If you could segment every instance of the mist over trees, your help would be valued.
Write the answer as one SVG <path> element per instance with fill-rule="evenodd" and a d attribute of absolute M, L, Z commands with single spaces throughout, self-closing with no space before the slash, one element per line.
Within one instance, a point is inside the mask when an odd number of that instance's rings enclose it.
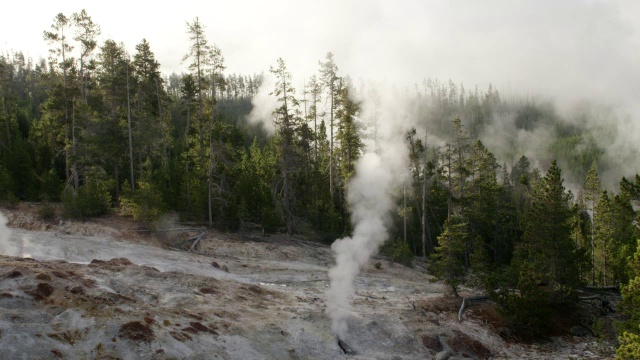
<path fill-rule="evenodd" d="M 142 38 L 131 55 L 120 42 L 100 39 L 100 28 L 84 10 L 70 15 L 58 14 L 42 36 L 51 49 L 49 58 L 35 61 L 18 52 L 0 53 L 0 201 L 7 207 L 19 201 L 61 202 L 65 217 L 87 218 L 117 211 L 151 225 L 165 213 L 176 212 L 182 219 L 229 231 L 258 227 L 265 231 L 307 236 L 329 242 L 352 232 L 348 203 L 349 183 L 364 149 L 381 147 L 375 111 L 367 122 L 361 116 L 364 101 L 374 105 L 387 94 L 371 84 L 342 74 L 331 52 L 318 61 L 318 72 L 306 80 L 294 78 L 283 59 L 274 59 L 269 75 L 225 74 L 224 52 L 206 37 L 205 26 L 197 18 L 184 24 L 187 32 L 184 60 L 190 71 L 182 74 L 162 74 L 151 43 Z M 410 168 L 403 186 L 398 192 L 389 252 L 428 257 L 436 274 L 456 291 L 458 285 L 472 277 L 493 293 L 514 327 L 535 336 L 545 334 L 551 310 L 573 300 L 573 292 L 579 285 L 622 286 L 625 310 L 633 323 L 622 330 L 623 352 L 632 354 L 638 343 L 638 277 L 640 176 L 631 177 L 609 160 L 604 145 L 614 135 L 595 125 L 603 114 L 588 107 L 568 118 L 555 109 L 552 101 L 503 96 L 491 85 L 485 90 L 433 79 L 417 80 L 414 89 L 394 90 L 410 100 L 407 112 L 414 127 L 406 136 Z M 270 115 L 273 134 L 248 119 L 267 76 L 273 76 L 273 88 L 267 89 L 277 104 Z M 611 179 L 621 179 L 617 188 Z M 519 297 L 508 290 L 519 289 Z M 598 176 L 606 172 L 607 182 Z"/>

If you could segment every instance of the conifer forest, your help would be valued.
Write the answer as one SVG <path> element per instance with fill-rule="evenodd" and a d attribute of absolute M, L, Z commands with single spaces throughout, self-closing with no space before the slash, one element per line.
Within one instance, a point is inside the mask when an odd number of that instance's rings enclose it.
<path fill-rule="evenodd" d="M 39 24 L 50 55 L 34 60 L 19 50 L 3 50 L 0 56 L 0 207 L 11 208 L 26 201 L 56 208 L 62 218 L 86 220 L 111 214 L 131 217 L 150 230 L 171 213 L 183 222 L 231 233 L 255 228 L 266 234 L 285 234 L 328 244 L 345 237 L 358 238 L 359 227 L 382 202 L 389 203 L 381 218 L 383 241 L 373 250 L 408 266 L 419 259 L 457 295 L 461 285 L 481 288 L 497 304 L 515 333 L 526 338 L 541 339 L 552 331 L 552 318 L 578 302 L 577 288 L 615 288 L 622 295 L 617 309 L 626 319 L 618 325 L 618 359 L 635 359 L 640 353 L 640 179 L 624 162 L 638 162 L 637 158 L 619 158 L 606 147 L 617 139 L 616 127 L 606 123 L 614 116 L 608 109 L 587 104 L 572 110 L 561 109 L 550 93 L 544 98 L 502 91 L 498 86 L 479 87 L 454 80 L 419 77 L 410 85 L 393 85 L 356 78 L 341 70 L 340 58 L 329 49 L 313 65 L 317 71 L 302 78 L 287 68 L 287 58 L 269 59 L 270 71 L 253 74 L 228 73 L 224 49 L 219 48 L 198 17 L 184 21 L 184 45 L 175 51 L 187 70 L 180 73 L 164 73 L 150 42 L 142 38 L 131 53 L 123 43 L 102 36 L 100 27 L 84 9 L 71 14 L 52 14 L 51 24 Z M 389 166 L 381 173 L 367 171 L 376 153 Z M 380 188 L 388 197 L 363 199 L 385 179 L 391 186 Z"/>

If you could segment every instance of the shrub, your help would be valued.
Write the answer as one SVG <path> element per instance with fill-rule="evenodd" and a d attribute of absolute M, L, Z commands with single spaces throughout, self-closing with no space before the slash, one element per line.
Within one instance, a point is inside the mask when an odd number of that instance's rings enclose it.
<path fill-rule="evenodd" d="M 56 213 L 55 206 L 52 204 L 48 202 L 44 202 L 42 206 L 39 207 L 38 212 L 39 218 L 46 221 L 50 221 L 54 219 L 55 219 Z"/>
<path fill-rule="evenodd" d="M 549 301 L 549 296 L 545 291 L 538 287 L 540 277 L 531 264 L 527 262 L 522 266 L 517 287 L 520 293 L 510 293 L 506 288 L 494 298 L 501 305 L 500 312 L 505 318 L 509 327 L 517 334 L 527 338 L 539 338 L 545 336 L 549 330 L 552 307 Z"/>
<path fill-rule="evenodd" d="M 41 176 L 42 181 L 41 196 L 46 199 L 50 201 L 56 202 L 60 201 L 60 196 L 62 192 L 63 182 L 55 173 L 52 169 Z"/>
<path fill-rule="evenodd" d="M 132 216 L 135 220 L 140 221 L 146 224 L 150 224 L 158 220 L 164 211 L 164 205 L 162 199 L 162 195 L 158 189 L 150 182 L 141 180 L 138 184 L 138 188 L 132 191 L 128 182 L 123 185 L 123 192 L 119 200 L 121 214 L 127 216 Z"/>
<path fill-rule="evenodd" d="M 18 204 L 19 200 L 15 193 L 15 184 L 12 177 L 6 169 L 0 163 L 0 204 L 9 208 L 13 208 Z"/>
<path fill-rule="evenodd" d="M 633 333 L 623 332 L 619 337 L 620 345 L 616 351 L 617 359 L 624 360 L 631 360 L 640 358 L 640 336 Z"/>
<path fill-rule="evenodd" d="M 62 211 L 65 217 L 80 218 L 86 218 L 99 216 L 107 214 L 109 210 L 111 197 L 109 192 L 101 186 L 96 186 L 86 185 L 79 188 L 76 196 L 74 196 L 73 191 L 69 189 L 64 192 L 62 196 Z"/>
<path fill-rule="evenodd" d="M 2 205 L 8 208 L 15 208 L 18 204 L 20 200 L 19 199 L 13 192 L 9 191 L 8 191 L 2 195 L 4 195 L 5 196 L 0 195 L 0 205 Z"/>
<path fill-rule="evenodd" d="M 382 247 L 381 252 L 385 255 L 391 258 L 394 262 L 402 264 L 411 268 L 414 255 L 408 243 L 400 238 L 391 241 L 387 241 Z"/>
<path fill-rule="evenodd" d="M 640 358 L 640 240 L 638 240 L 638 245 L 636 253 L 629 260 L 630 271 L 629 274 L 631 279 L 627 285 L 622 287 L 622 301 L 618 303 L 618 307 L 627 318 L 624 322 L 618 324 L 620 347 L 616 350 L 617 359 L 636 359 Z"/>
<path fill-rule="evenodd" d="M 109 190 L 115 186 L 114 180 L 108 178 L 105 171 L 99 167 L 89 167 L 86 171 L 84 184 L 78 188 L 77 195 L 70 189 L 64 189 L 62 196 L 62 211 L 64 216 L 75 218 L 84 218 L 100 216 L 108 213 L 110 208 L 111 196 Z"/>

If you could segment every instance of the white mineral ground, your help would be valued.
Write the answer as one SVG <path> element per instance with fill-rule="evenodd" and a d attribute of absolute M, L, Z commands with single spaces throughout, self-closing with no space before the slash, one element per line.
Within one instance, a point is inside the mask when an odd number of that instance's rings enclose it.
<path fill-rule="evenodd" d="M 171 250 L 159 240 L 133 231 L 138 226 L 131 221 L 113 216 L 90 222 L 45 223 L 38 220 L 33 205 L 23 204 L 16 210 L 1 210 L 7 215 L 12 233 L 4 244 L 0 264 L 0 359 L 35 358 L 209 359 L 422 359 L 435 357 L 436 352 L 423 346 L 422 336 L 439 335 L 446 351 L 451 339 L 461 332 L 482 343 L 495 359 L 612 358 L 611 344 L 598 342 L 593 338 L 561 337 L 540 345 L 507 343 L 491 326 L 474 317 L 471 310 L 463 323 L 458 322 L 457 311 L 436 311 L 434 305 L 447 302 L 447 288 L 427 274 L 420 262 L 414 269 L 393 264 L 382 258 L 374 258 L 356 278 L 346 341 L 358 354 L 350 357 L 342 353 L 331 330 L 331 323 L 326 314 L 327 271 L 334 264 L 329 247 L 280 235 L 261 237 L 258 233 L 226 234 L 211 232 L 204 238 L 197 254 Z M 93 259 L 107 260 L 126 257 L 132 264 L 123 261 L 90 264 Z M 456 357 L 475 356 L 468 350 L 453 349 Z M 473 295 L 475 290 L 462 288 L 462 295 Z M 228 272 L 215 268 L 212 262 L 228 268 Z"/>

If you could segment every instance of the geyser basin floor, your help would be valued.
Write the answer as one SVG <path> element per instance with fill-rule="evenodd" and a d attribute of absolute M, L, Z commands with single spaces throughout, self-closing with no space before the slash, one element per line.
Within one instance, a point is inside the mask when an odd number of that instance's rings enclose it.
<path fill-rule="evenodd" d="M 380 271 L 369 263 L 356 280 L 346 341 L 358 354 L 354 356 L 344 355 L 330 329 L 330 321 L 325 313 L 328 268 L 333 263 L 329 248 L 280 236 L 262 237 L 252 234 L 231 235 L 211 233 L 203 242 L 200 255 L 183 253 L 143 244 L 153 244 L 150 239 L 128 239 L 127 230 L 137 224 L 101 218 L 97 223 L 66 222 L 61 226 L 42 223 L 23 211 L 19 214 L 9 213 L 12 225 L 18 217 L 33 230 L 49 227 L 49 231 L 14 229 L 12 244 L 30 252 L 36 260 L 0 256 L 0 358 L 13 358 L 20 353 L 30 358 L 55 357 L 58 352 L 66 358 L 101 357 L 172 359 L 177 358 L 193 359 L 217 357 L 228 359 L 409 359 L 434 357 L 435 353 L 424 346 L 422 337 L 438 334 L 445 345 L 459 330 L 480 341 L 498 358 L 540 359 L 584 355 L 591 351 L 598 358 L 589 338 L 573 343 L 565 340 L 538 348 L 506 343 L 486 326 L 471 317 L 460 325 L 456 312 L 439 312 L 413 308 L 411 302 L 440 301 L 447 289 L 419 270 L 392 264 L 382 259 Z M 123 257 L 133 264 L 117 261 L 88 264 L 95 258 L 105 260 Z M 230 269 L 228 274 L 211 266 L 213 261 Z M 53 259 L 65 259 L 79 263 L 66 263 Z"/>

